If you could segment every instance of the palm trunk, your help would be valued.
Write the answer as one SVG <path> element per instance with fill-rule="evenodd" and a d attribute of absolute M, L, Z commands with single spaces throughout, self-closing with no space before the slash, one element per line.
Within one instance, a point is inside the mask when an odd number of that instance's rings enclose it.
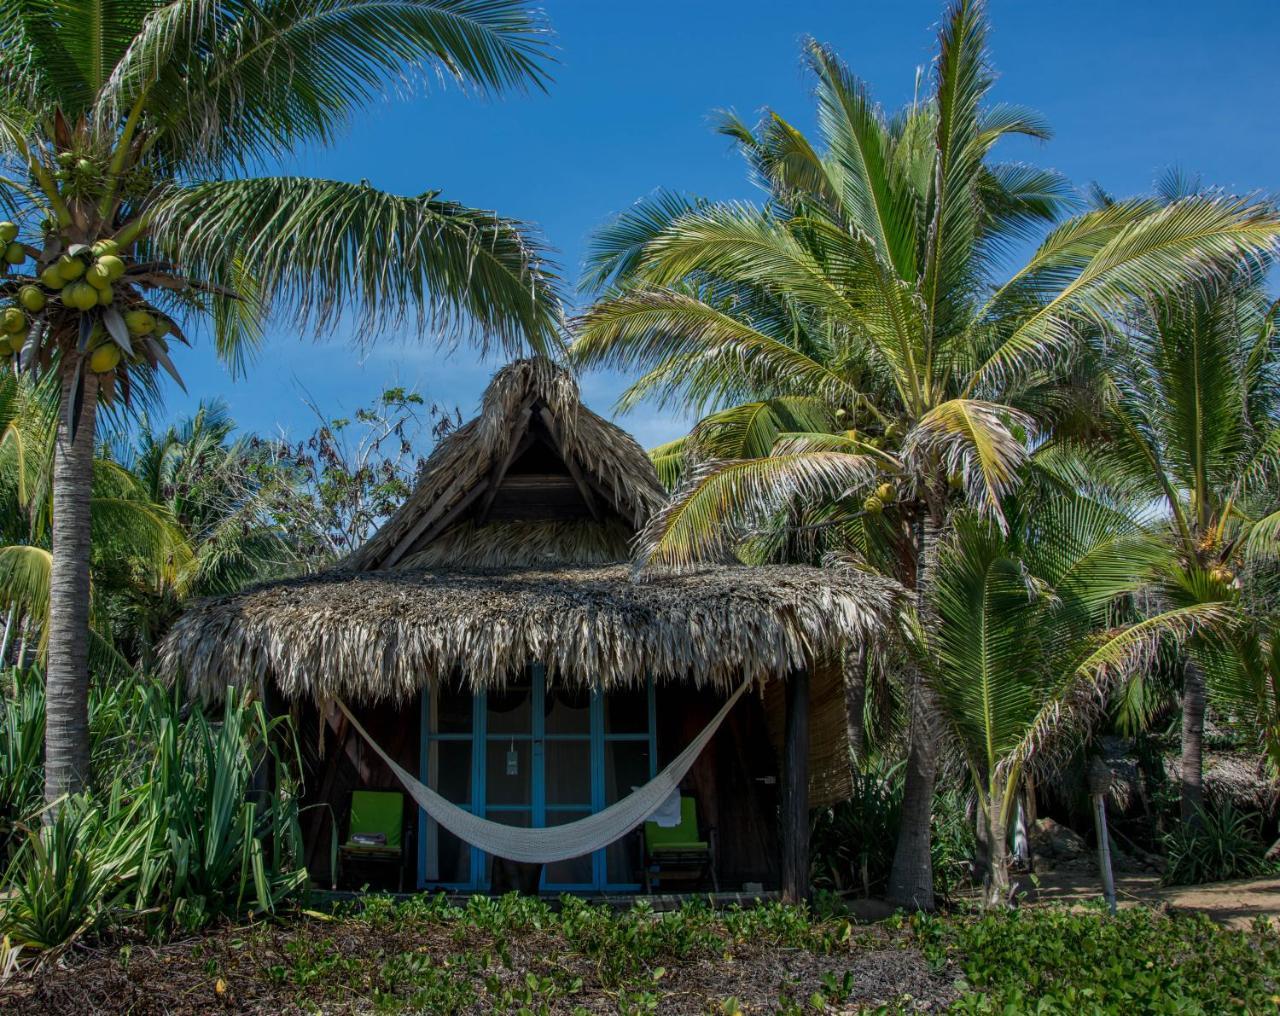
<path fill-rule="evenodd" d="M 68 422 L 69 413 L 64 409 L 59 422 L 54 455 L 52 493 L 52 559 L 48 629 L 47 701 L 45 767 L 45 796 L 48 803 L 85 789 L 89 771 L 88 692 L 88 636 L 90 584 L 90 509 L 97 388 L 96 376 L 86 374 L 80 418 L 73 441 Z M 63 367 L 62 406 L 69 406 L 74 396 L 74 375 L 70 368 Z"/>
<path fill-rule="evenodd" d="M 985 881 L 985 906 L 990 907 L 1006 906 L 1010 901 L 1008 830 L 1002 819 L 1003 805 L 1003 789 L 990 796 L 986 802 L 988 837 L 988 863 Z"/>
<path fill-rule="evenodd" d="M 1193 660 L 1187 659 L 1184 665 L 1184 683 L 1183 687 L 1180 778 L 1181 784 L 1180 807 L 1182 822 L 1193 825 L 1199 824 L 1204 803 L 1203 776 L 1203 746 L 1205 715 L 1205 684 L 1203 672 Z"/>
<path fill-rule="evenodd" d="M 910 732 L 899 833 L 886 896 L 890 902 L 912 909 L 934 910 L 934 892 L 931 850 L 931 818 L 938 757 L 936 712 L 930 688 L 919 667 L 912 666 L 908 675 L 908 692 L 910 700 Z M 937 536 L 937 524 L 924 509 L 913 525 L 915 548 L 915 587 L 918 611 L 924 616 Z"/>

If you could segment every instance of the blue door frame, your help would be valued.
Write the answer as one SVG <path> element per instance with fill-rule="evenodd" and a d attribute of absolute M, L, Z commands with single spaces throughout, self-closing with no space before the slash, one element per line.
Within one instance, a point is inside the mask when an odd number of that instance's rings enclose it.
<path fill-rule="evenodd" d="M 487 695 L 483 691 L 472 695 L 472 730 L 468 733 L 432 734 L 430 689 L 424 689 L 421 695 L 421 725 L 419 779 L 433 787 L 431 770 L 432 743 L 449 742 L 471 742 L 471 800 L 454 803 L 484 817 L 499 817 L 502 813 L 530 812 L 533 827 L 546 826 L 545 744 L 549 741 L 583 740 L 582 735 L 546 733 L 545 727 L 546 670 L 537 663 L 531 667 L 532 715 L 531 734 L 499 733 L 490 737 L 487 730 Z M 584 817 L 606 807 L 605 756 L 608 744 L 618 742 L 647 742 L 650 780 L 656 775 L 656 700 L 652 680 L 646 683 L 647 720 L 645 733 L 605 733 L 605 693 L 595 690 L 590 695 L 589 716 L 590 801 L 577 804 L 555 803 L 553 810 L 564 813 L 580 812 Z M 487 749 L 490 740 L 531 742 L 532 800 L 529 807 L 518 805 L 493 805 L 486 803 Z M 418 888 L 436 887 L 462 891 L 484 891 L 489 887 L 485 853 L 478 848 L 470 846 L 469 879 L 464 882 L 444 882 L 427 878 L 430 861 L 438 845 L 438 826 L 418 808 Z M 640 882 L 610 882 L 605 848 L 591 854 L 591 882 L 548 883 L 545 871 L 541 887 L 545 891 L 639 891 Z"/>

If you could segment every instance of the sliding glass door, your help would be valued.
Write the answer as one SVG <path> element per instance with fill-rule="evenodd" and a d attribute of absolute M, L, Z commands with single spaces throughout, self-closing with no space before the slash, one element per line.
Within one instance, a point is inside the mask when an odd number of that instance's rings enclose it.
<path fill-rule="evenodd" d="M 541 667 L 536 666 L 503 688 L 476 694 L 457 689 L 435 689 L 423 695 L 422 779 L 451 801 L 494 821 L 522 827 L 548 827 L 571 822 L 610 805 L 656 775 L 653 686 L 605 695 L 579 687 L 548 686 Z M 491 857 L 457 840 L 419 811 L 419 885 L 484 891 L 490 884 Z M 635 834 L 592 854 L 546 866 L 541 886 L 545 891 L 627 890 L 639 888 L 639 850 Z"/>

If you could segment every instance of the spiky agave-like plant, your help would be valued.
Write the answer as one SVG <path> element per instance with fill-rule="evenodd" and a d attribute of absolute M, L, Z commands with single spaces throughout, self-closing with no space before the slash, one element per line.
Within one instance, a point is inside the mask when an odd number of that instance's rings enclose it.
<path fill-rule="evenodd" d="M 541 252 L 516 222 L 425 194 L 399 198 L 362 183 L 249 175 L 308 144 L 326 143 L 389 83 L 423 81 L 431 73 L 484 93 L 545 83 L 546 37 L 540 19 L 519 0 L 296 0 L 249 3 L 242 0 L 3 0 L 0 14 L 0 209 L 8 270 L 0 289 L 14 303 L 0 312 L 0 325 L 22 368 L 57 375 L 63 405 L 53 468 L 53 551 L 49 632 L 47 789 L 51 800 L 80 789 L 88 768 L 86 730 L 89 504 L 95 414 L 100 399 L 134 401 L 158 384 L 158 371 L 177 376 L 167 345 L 192 320 L 210 318 L 218 353 L 238 368 L 261 337 L 261 321 L 272 307 L 290 312 L 298 325 L 324 331 L 346 309 L 360 310 L 363 338 L 407 320 L 511 348 L 554 343 L 560 306 Z"/>

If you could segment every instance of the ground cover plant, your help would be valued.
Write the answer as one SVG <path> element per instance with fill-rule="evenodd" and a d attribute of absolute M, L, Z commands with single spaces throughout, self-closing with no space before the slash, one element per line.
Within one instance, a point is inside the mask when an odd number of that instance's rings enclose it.
<path fill-rule="evenodd" d="M 1249 932 L 1224 930 L 1203 917 L 1171 916 L 1134 908 L 1113 919 L 1100 910 L 1029 909 L 972 915 L 899 917 L 876 926 L 854 925 L 844 917 L 775 904 L 717 912 L 695 902 L 661 915 L 642 905 L 619 912 L 566 897 L 556 907 L 535 898 L 474 898 L 461 907 L 441 897 L 419 897 L 400 902 L 376 896 L 327 914 L 314 910 L 279 921 L 227 928 L 165 946 L 125 940 L 74 954 L 0 990 L 0 1003 L 31 1011 L 127 1011 L 133 1013 L 259 1012 L 739 1014 L 749 1013 L 906 1012 L 1127 1014 L 1273 1012 L 1280 992 L 1280 933 L 1262 924 Z"/>

